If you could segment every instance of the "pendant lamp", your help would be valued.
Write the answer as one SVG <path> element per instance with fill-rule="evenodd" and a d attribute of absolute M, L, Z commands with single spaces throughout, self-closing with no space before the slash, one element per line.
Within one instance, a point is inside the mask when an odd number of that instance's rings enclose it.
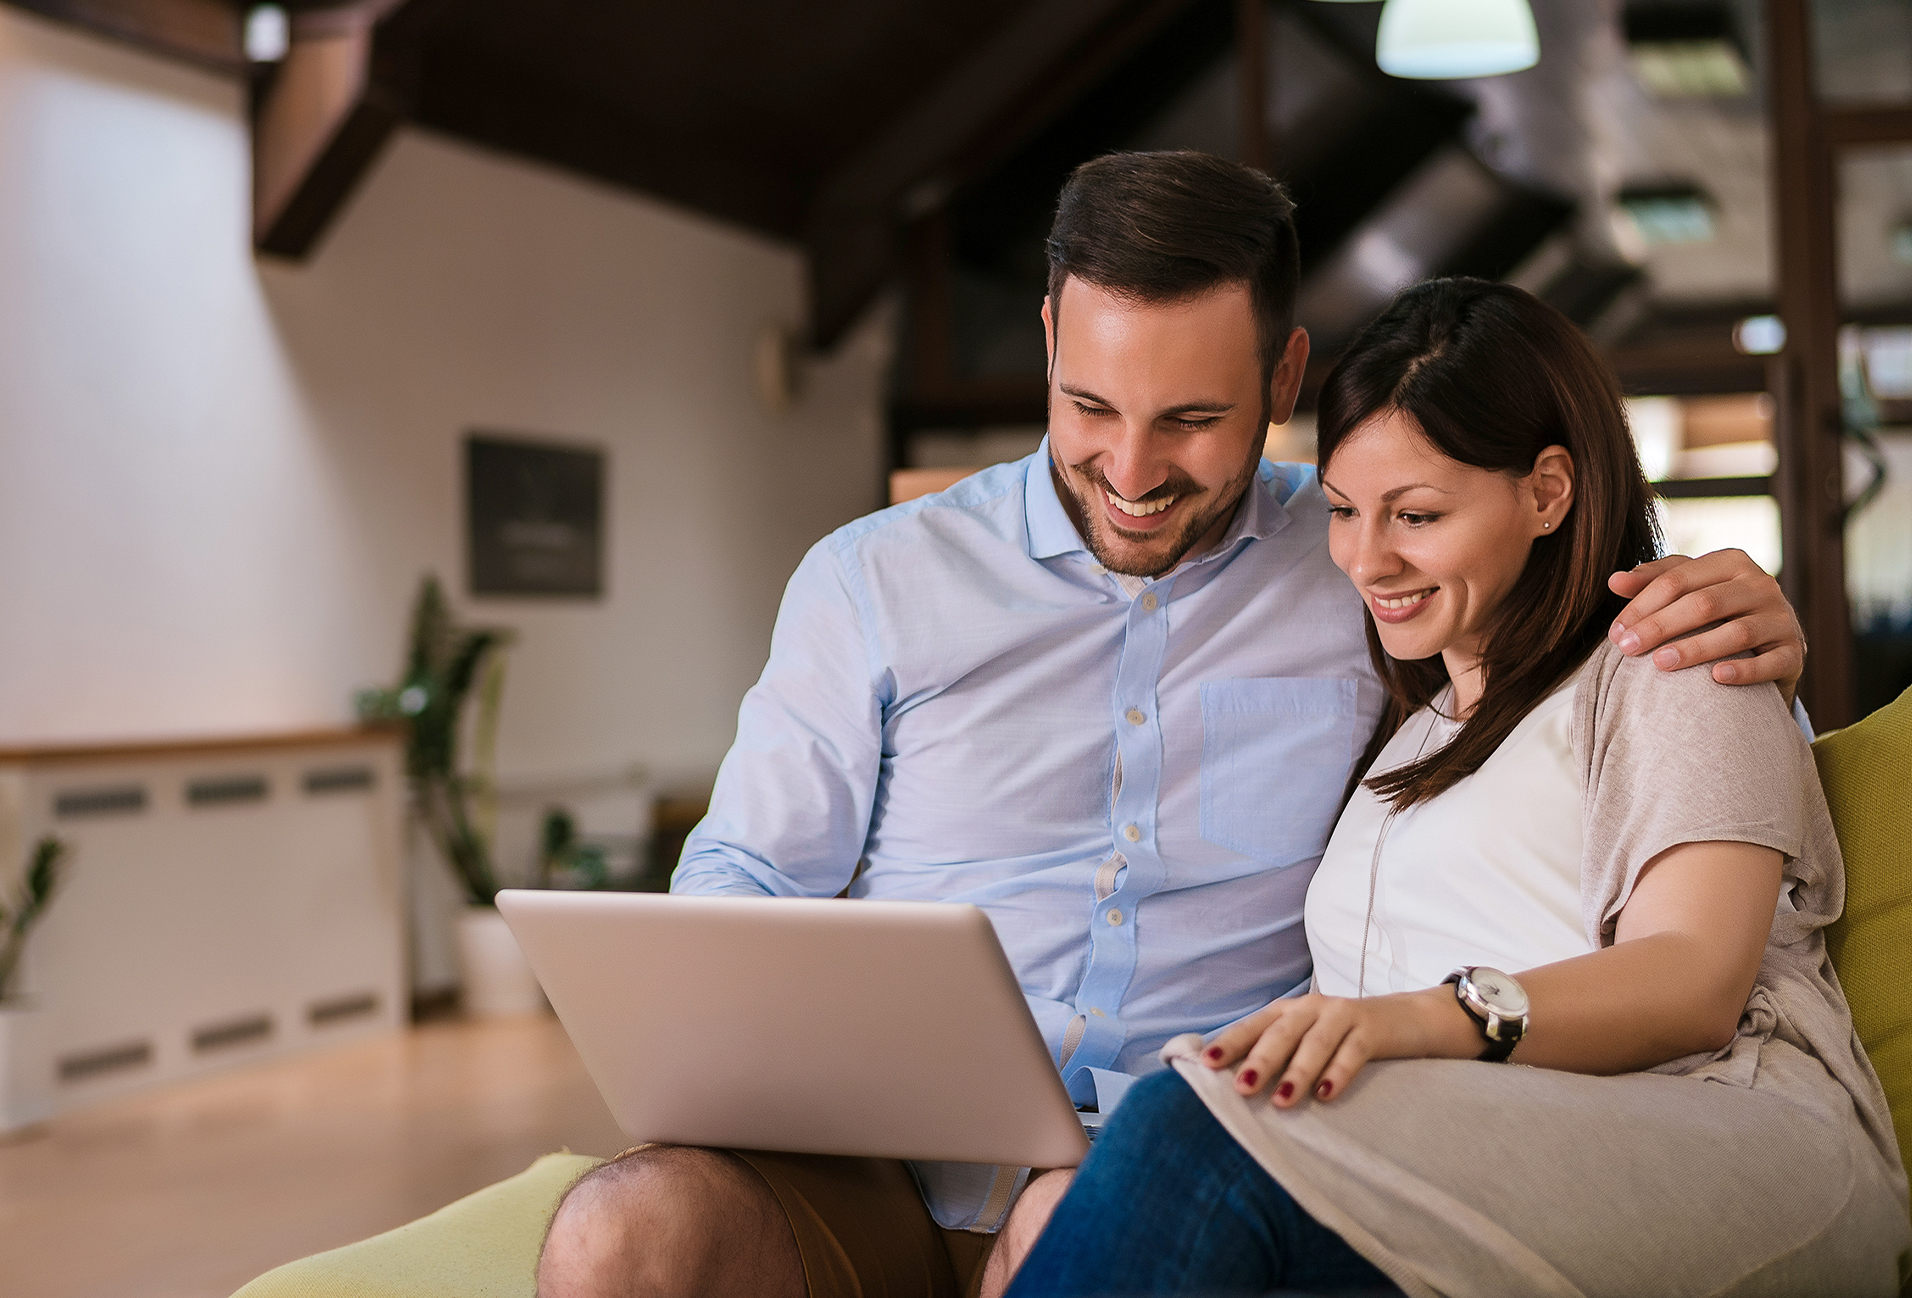
<path fill-rule="evenodd" d="M 1497 75 L 1532 67 L 1539 61 L 1539 47 L 1534 18 L 1526 0 L 1386 0 L 1379 22 L 1376 57 L 1381 70 L 1396 77 L 1420 79 L 1456 79 Z"/>

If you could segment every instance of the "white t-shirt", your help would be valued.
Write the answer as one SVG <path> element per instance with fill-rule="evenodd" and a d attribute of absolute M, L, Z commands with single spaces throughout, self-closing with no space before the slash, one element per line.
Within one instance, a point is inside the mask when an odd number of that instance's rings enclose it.
<path fill-rule="evenodd" d="M 1442 794 L 1393 816 L 1375 870 L 1375 846 L 1388 809 L 1367 787 L 1359 787 L 1334 831 L 1307 895 L 1305 917 L 1317 992 L 1344 997 L 1375 994 L 1416 990 L 1436 985 L 1457 966 L 1483 964 L 1514 973 L 1593 951 L 1581 918 L 1582 782 L 1573 758 L 1570 731 L 1577 674 L 1528 713 L 1480 769 Z M 1378 756 L 1374 771 L 1390 770 L 1436 750 L 1456 733 L 1449 688 L 1407 722 Z"/>

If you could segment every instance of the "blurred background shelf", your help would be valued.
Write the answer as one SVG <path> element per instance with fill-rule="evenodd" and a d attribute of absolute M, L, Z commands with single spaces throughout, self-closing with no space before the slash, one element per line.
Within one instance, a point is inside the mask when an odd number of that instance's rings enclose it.
<path fill-rule="evenodd" d="M 242 1063 L 337 1043 L 404 1024 L 408 1007 L 401 866 L 402 792 L 399 737 L 382 731 L 341 730 L 158 742 L 12 748 L 0 752 L 0 860 L 17 860 L 43 835 L 67 844 L 64 883 L 26 950 L 24 990 L 40 1008 L 37 1065 L 56 1111 Z"/>

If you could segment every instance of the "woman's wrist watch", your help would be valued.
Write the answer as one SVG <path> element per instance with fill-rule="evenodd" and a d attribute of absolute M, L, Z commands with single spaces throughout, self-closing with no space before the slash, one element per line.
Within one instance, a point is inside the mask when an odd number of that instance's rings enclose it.
<path fill-rule="evenodd" d="M 1508 974 L 1485 965 L 1457 968 L 1443 980 L 1443 985 L 1452 984 L 1459 1004 L 1479 1025 L 1487 1045 L 1478 1059 L 1490 1062 L 1506 1061 L 1527 1030 L 1529 1021 L 1529 999 L 1521 985 Z"/>

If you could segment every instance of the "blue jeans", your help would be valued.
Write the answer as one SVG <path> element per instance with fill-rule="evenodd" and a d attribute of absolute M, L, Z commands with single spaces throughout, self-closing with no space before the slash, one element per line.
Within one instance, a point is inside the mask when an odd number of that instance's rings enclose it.
<path fill-rule="evenodd" d="M 1224 1130 L 1182 1078 L 1171 1070 L 1136 1083 L 1116 1110 L 1009 1290 L 1006 1298 L 1100 1298 L 1105 1295 L 1201 1294 L 1205 1298 L 1290 1291 L 1398 1293 L 1386 1276 L 1308 1214 Z"/>

